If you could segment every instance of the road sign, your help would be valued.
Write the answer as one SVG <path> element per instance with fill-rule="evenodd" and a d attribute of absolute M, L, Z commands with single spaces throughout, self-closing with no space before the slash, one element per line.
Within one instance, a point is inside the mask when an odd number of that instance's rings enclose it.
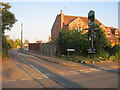
<path fill-rule="evenodd" d="M 75 51 L 75 49 L 67 49 L 67 51 Z"/>
<path fill-rule="evenodd" d="M 95 22 L 90 22 L 89 21 L 88 26 L 92 26 L 95 25 Z"/>
<path fill-rule="evenodd" d="M 87 49 L 89 54 L 90 52 L 91 54 L 94 53 L 92 54 L 96 53 L 96 49 L 93 47 L 89 47 L 89 49 Z"/>
<path fill-rule="evenodd" d="M 88 14 L 88 18 L 89 22 L 94 22 L 95 20 L 95 15 L 94 17 L 95 12 L 91 10 Z"/>

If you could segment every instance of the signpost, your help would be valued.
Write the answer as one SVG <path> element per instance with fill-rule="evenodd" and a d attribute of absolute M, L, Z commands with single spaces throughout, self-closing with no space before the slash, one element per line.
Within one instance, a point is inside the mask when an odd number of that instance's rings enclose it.
<path fill-rule="evenodd" d="M 76 50 L 74 49 L 67 49 L 68 53 L 68 56 L 70 56 L 70 53 L 69 52 L 74 52 Z"/>
<path fill-rule="evenodd" d="M 100 30 L 97 28 L 95 28 L 95 25 L 97 25 L 95 21 L 95 13 L 92 9 L 88 14 L 88 27 L 89 25 L 88 32 L 88 38 L 91 42 L 91 47 L 90 47 L 87 49 L 89 54 L 93 54 L 92 55 L 96 53 L 96 48 L 94 46 L 94 39 L 96 36 L 96 32 L 94 32 Z"/>

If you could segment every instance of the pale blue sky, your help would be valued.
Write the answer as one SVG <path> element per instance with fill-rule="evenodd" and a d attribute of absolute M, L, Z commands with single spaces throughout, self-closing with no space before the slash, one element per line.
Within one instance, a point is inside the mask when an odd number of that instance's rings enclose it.
<path fill-rule="evenodd" d="M 90 10 L 94 10 L 95 11 L 95 15 L 96 19 L 97 19 L 105 25 L 107 26 L 114 27 L 118 28 L 118 3 L 116 2 L 63 2 L 65 3 L 61 2 L 10 2 L 10 3 L 12 6 L 13 7 L 9 10 L 14 13 L 18 21 L 14 24 L 14 26 L 11 31 L 6 31 L 6 33 L 8 36 L 9 34 L 12 39 L 15 38 L 20 38 L 20 24 L 23 23 L 24 31 L 24 40 L 27 39 L 31 42 L 33 42 L 36 40 L 43 40 L 48 41 L 48 38 L 51 34 L 51 29 L 57 14 L 59 14 L 61 9 L 65 15 L 82 16 L 87 17 Z"/>

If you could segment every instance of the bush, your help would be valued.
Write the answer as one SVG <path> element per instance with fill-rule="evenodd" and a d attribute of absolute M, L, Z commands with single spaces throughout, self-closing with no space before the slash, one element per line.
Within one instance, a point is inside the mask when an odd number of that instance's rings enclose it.
<path fill-rule="evenodd" d="M 2 36 L 2 58 L 8 57 L 8 44 L 5 36 Z"/>
<path fill-rule="evenodd" d="M 116 59 L 115 55 L 112 55 L 112 57 L 111 55 L 109 59 L 115 61 Z"/>
<path fill-rule="evenodd" d="M 109 57 L 109 53 L 104 50 L 102 50 L 98 52 L 96 56 L 96 58 L 101 59 L 99 58 L 106 59 Z"/>
<path fill-rule="evenodd" d="M 116 60 L 120 61 L 120 50 L 119 52 L 115 54 Z"/>

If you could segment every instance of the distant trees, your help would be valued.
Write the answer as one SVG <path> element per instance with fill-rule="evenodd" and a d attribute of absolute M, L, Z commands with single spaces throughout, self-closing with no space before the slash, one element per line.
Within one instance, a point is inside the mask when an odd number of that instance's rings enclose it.
<path fill-rule="evenodd" d="M 6 37 L 4 36 L 5 30 L 12 30 L 10 29 L 14 26 L 12 25 L 18 20 L 15 19 L 15 15 L 8 10 L 12 7 L 11 6 L 9 3 L 6 3 L 0 2 L 0 6 L 1 8 L 0 9 L 2 13 L 2 55 L 3 59 L 5 57 L 7 57 L 8 49 L 8 45 Z"/>
<path fill-rule="evenodd" d="M 24 43 L 26 46 L 29 42 L 29 40 L 25 40 Z"/>
<path fill-rule="evenodd" d="M 10 39 L 9 35 L 5 35 L 7 41 L 8 47 L 8 49 L 13 48 L 19 48 L 21 44 L 21 40 L 19 39 L 14 39 L 16 40 Z"/>

